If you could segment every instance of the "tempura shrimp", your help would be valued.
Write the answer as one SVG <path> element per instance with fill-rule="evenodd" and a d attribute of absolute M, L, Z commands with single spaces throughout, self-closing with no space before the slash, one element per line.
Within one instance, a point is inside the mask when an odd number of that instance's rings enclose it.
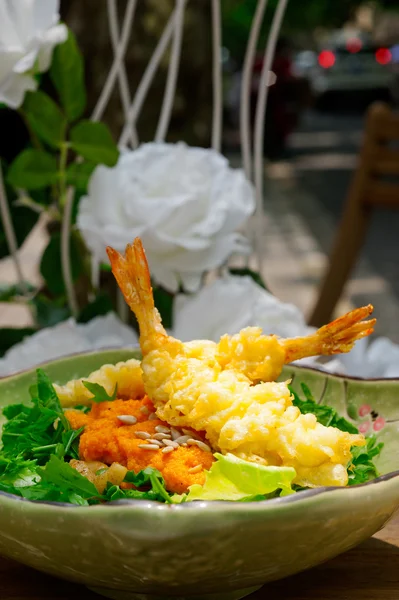
<path fill-rule="evenodd" d="M 107 250 L 115 278 L 128 304 L 136 316 L 140 330 L 140 342 L 143 358 L 141 363 L 145 391 L 154 403 L 158 417 L 172 425 L 189 427 L 204 432 L 213 449 L 224 453 L 229 452 L 247 460 L 273 465 L 293 466 L 297 471 L 296 483 L 309 486 L 330 485 L 347 485 L 346 467 L 351 457 L 350 450 L 352 446 L 365 444 L 363 436 L 350 434 L 318 423 L 312 414 L 303 415 L 293 404 L 287 382 L 273 381 L 280 375 L 283 365 L 297 359 L 319 354 L 332 354 L 349 351 L 357 340 L 372 333 L 375 320 L 361 321 L 373 311 L 371 306 L 357 309 L 318 330 L 315 334 L 302 338 L 284 340 L 272 335 L 263 335 L 259 327 L 249 327 L 232 336 L 223 336 L 219 343 L 203 340 L 184 343 L 166 334 L 154 302 L 148 266 L 141 240 L 137 238 L 132 245 L 127 245 L 125 257 L 108 246 Z"/>

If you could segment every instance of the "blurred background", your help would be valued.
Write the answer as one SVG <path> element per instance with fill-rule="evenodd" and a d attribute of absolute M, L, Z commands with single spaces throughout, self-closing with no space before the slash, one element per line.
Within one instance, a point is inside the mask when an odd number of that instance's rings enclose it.
<path fill-rule="evenodd" d="M 318 295 L 336 232 L 358 161 L 364 133 L 366 109 L 375 101 L 384 101 L 395 111 L 399 105 L 399 8 L 396 0 L 361 2 L 357 0 L 290 0 L 272 68 L 265 131 L 265 186 L 264 259 L 262 273 L 271 291 L 282 300 L 293 302 L 310 317 Z M 342 312 L 355 305 L 374 303 L 379 323 L 377 333 L 399 341 L 399 209 L 374 210 L 357 262 L 335 311 Z M 189 0 L 186 10 L 181 63 L 168 141 L 183 140 L 192 145 L 209 146 L 212 109 L 210 14 L 209 1 Z M 223 152 L 236 167 L 241 165 L 238 122 L 242 65 L 257 0 L 222 0 L 222 17 L 224 110 Z M 62 0 L 61 17 L 75 33 L 85 58 L 88 95 L 87 115 L 91 112 L 102 88 L 112 60 L 105 0 Z M 132 34 L 125 59 L 130 85 L 134 92 L 174 5 L 173 0 L 139 0 Z M 137 124 L 141 142 L 153 140 L 164 89 L 169 55 L 166 54 Z M 0 155 L 10 161 L 25 145 L 26 132 L 16 113 L 2 109 L 0 116 L 1 136 Z M 37 259 L 46 244 L 46 229 L 39 226 L 26 240 L 22 251 L 24 276 L 35 284 L 39 278 Z M 0 304 L 0 325 L 29 324 L 30 314 L 24 307 Z M 124 119 L 118 95 L 114 94 L 103 119 L 115 131 L 119 131 Z M 263 62 L 261 53 L 256 60 L 251 83 L 253 113 L 259 88 L 259 77 Z M 4 258 L 0 263 L 1 283 L 15 279 L 10 259 Z M 259 47 L 264 48 L 270 22 L 266 16 Z M 119 16 L 124 14 L 125 1 L 118 0 Z"/>

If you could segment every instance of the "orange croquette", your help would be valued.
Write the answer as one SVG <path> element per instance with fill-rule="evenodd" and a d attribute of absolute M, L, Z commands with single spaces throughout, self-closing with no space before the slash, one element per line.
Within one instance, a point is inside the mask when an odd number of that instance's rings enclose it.
<path fill-rule="evenodd" d="M 158 419 L 149 420 L 149 414 L 153 413 L 154 407 L 150 399 L 146 396 L 138 400 L 117 400 L 110 402 L 93 403 L 91 410 L 86 414 L 77 410 L 66 410 L 65 413 L 71 425 L 75 429 L 85 426 L 84 430 L 80 437 L 79 451 L 80 459 L 86 461 L 100 461 L 110 465 L 114 462 L 120 463 L 136 473 L 149 466 L 159 470 L 164 478 L 167 489 L 174 493 L 182 493 L 187 491 L 188 487 L 194 484 L 204 485 L 205 480 L 205 470 L 209 470 L 214 460 L 212 453 L 203 450 L 195 446 L 179 447 L 169 453 L 163 453 L 161 448 L 157 450 L 146 450 L 138 446 L 145 444 L 143 440 L 135 436 L 135 431 L 143 431 L 152 434 L 156 433 L 155 428 L 160 425 L 169 426 L 164 422 Z M 131 415 L 137 419 L 137 423 L 133 425 L 127 425 L 118 420 L 118 415 Z M 189 471 L 198 465 L 202 466 L 200 471 L 193 473 Z M 146 407 L 147 411 L 142 412 L 142 407 Z"/>

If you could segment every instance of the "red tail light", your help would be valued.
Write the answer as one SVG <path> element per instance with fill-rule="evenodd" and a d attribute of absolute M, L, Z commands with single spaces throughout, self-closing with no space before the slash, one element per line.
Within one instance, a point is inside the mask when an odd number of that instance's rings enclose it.
<path fill-rule="evenodd" d="M 392 59 L 392 55 L 391 51 L 387 48 L 379 48 L 375 53 L 375 58 L 378 63 L 382 65 L 385 65 L 390 63 Z"/>
<path fill-rule="evenodd" d="M 318 59 L 319 65 L 323 68 L 327 69 L 332 67 L 335 63 L 335 56 L 333 52 L 329 50 L 324 50 L 319 53 Z"/>
<path fill-rule="evenodd" d="M 362 43 L 360 39 L 356 38 L 351 38 L 347 41 L 346 46 L 346 48 L 348 52 L 353 53 L 357 53 L 361 50 L 362 46 Z"/>

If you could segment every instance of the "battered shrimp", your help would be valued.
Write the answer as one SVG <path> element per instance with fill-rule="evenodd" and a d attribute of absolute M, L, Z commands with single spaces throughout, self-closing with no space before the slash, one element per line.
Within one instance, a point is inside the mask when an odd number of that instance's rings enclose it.
<path fill-rule="evenodd" d="M 303 338 L 282 340 L 273 335 L 263 335 L 261 329 L 256 327 L 245 328 L 237 335 L 222 337 L 219 343 L 201 340 L 184 343 L 166 334 L 154 303 L 148 266 L 140 239 L 136 238 L 133 244 L 127 246 L 125 257 L 108 246 L 107 250 L 115 278 L 128 304 L 135 314 L 140 327 L 140 343 L 143 356 L 141 364 L 145 391 L 154 403 L 158 417 L 172 425 L 191 427 L 198 431 L 204 431 L 213 449 L 225 453 L 229 452 L 247 460 L 272 465 L 293 466 L 297 471 L 296 483 L 306 486 L 335 485 L 347 485 L 346 467 L 351 457 L 350 446 L 365 445 L 364 437 L 321 425 L 312 414 L 303 415 L 293 405 L 287 382 L 281 383 L 275 382 L 285 363 L 316 354 L 332 354 L 349 351 L 357 339 L 369 335 L 376 320 L 361 321 L 374 310 L 371 306 L 358 309 L 320 329 L 313 335 Z"/>

